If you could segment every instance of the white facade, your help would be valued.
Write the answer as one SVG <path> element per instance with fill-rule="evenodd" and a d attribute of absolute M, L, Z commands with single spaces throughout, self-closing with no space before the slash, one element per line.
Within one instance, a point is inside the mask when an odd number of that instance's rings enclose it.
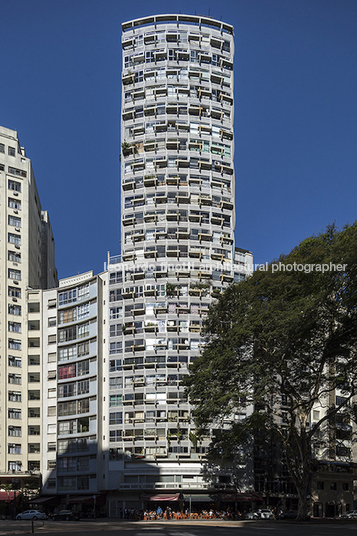
<path fill-rule="evenodd" d="M 233 29 L 230 25 L 208 18 L 180 15 L 161 15 L 123 23 L 123 77 L 121 134 L 122 144 L 121 173 L 122 197 L 122 257 L 108 257 L 109 286 L 109 458 L 107 489 L 115 490 L 109 500 L 109 514 L 115 516 L 124 506 L 143 507 L 143 494 L 157 491 L 193 493 L 213 488 L 202 476 L 202 463 L 211 437 L 206 437 L 197 442 L 190 418 L 190 408 L 181 383 L 190 363 L 199 356 L 203 345 L 202 328 L 209 306 L 230 283 L 244 279 L 251 270 L 252 256 L 250 252 L 235 248 L 233 109 Z M 216 490 L 222 489 L 222 483 L 217 480 Z"/>
<path fill-rule="evenodd" d="M 64 503 L 68 504 L 68 494 L 97 493 L 98 489 L 103 489 L 102 474 L 102 445 L 103 419 L 102 404 L 104 379 L 102 371 L 105 360 L 102 353 L 105 321 L 102 314 L 103 308 L 103 289 L 106 279 L 106 274 L 95 276 L 92 271 L 59 281 L 59 289 L 48 290 L 43 293 L 43 329 L 44 347 L 43 374 L 47 378 L 43 409 L 44 415 L 44 427 L 48 431 L 43 441 L 44 463 L 44 494 L 62 494 Z"/>
<path fill-rule="evenodd" d="M 45 286 L 57 286 L 57 275 L 54 262 L 54 242 L 47 212 L 42 211 L 30 160 L 21 146 L 16 131 L 0 126 L 0 264 L 0 394 L 1 405 L 0 416 L 0 475 L 3 482 L 10 482 L 18 487 L 22 486 L 31 474 L 39 475 L 42 470 L 42 460 L 41 443 L 42 439 L 41 406 L 42 402 L 41 345 L 41 289 Z M 42 245 L 46 241 L 46 250 Z"/>

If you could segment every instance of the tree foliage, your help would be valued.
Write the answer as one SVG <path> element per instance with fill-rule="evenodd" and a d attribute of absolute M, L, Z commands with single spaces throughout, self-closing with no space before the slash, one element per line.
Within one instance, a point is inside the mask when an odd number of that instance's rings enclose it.
<path fill-rule="evenodd" d="M 223 452 L 225 456 L 235 453 L 241 441 L 241 435 L 257 432 L 272 433 L 279 438 L 288 468 L 299 495 L 299 516 L 305 516 L 311 476 L 311 464 L 314 457 L 316 444 L 322 445 L 322 434 L 326 439 L 324 456 L 336 460 L 336 445 L 331 434 L 336 415 L 351 413 L 346 419 L 353 417 L 355 407 L 354 402 L 357 386 L 356 348 L 357 284 L 357 222 L 338 231 L 335 226 L 329 226 L 324 233 L 305 240 L 287 255 L 283 255 L 263 270 L 258 270 L 244 282 L 230 286 L 219 298 L 217 304 L 210 309 L 206 326 L 207 345 L 201 357 L 192 364 L 186 384 L 194 410 L 194 418 L 199 431 L 232 415 L 241 407 L 252 408 L 249 419 L 217 435 L 211 446 L 211 453 Z M 320 418 L 311 424 L 311 412 L 318 407 Z M 340 404 L 336 405 L 336 392 L 340 395 Z"/>

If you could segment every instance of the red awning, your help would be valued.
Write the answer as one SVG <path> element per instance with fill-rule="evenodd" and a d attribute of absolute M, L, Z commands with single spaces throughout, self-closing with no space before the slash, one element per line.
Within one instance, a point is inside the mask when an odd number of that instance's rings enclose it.
<path fill-rule="evenodd" d="M 8 491 L 0 491 L 0 501 L 4 501 L 8 502 L 12 500 L 13 500 L 16 495 L 16 492 L 12 491 L 6 492 Z"/>
<path fill-rule="evenodd" d="M 167 502 L 175 501 L 179 501 L 180 496 L 179 492 L 175 494 L 168 494 L 148 495 L 140 496 L 139 499 L 141 500 L 153 502 L 160 502 L 169 501 Z"/>

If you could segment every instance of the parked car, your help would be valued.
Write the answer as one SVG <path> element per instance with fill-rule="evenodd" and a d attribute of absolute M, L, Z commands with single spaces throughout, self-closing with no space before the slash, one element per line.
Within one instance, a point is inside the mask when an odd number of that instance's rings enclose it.
<path fill-rule="evenodd" d="M 245 515 L 245 519 L 259 519 L 259 517 L 258 512 L 249 512 Z"/>
<path fill-rule="evenodd" d="M 258 511 L 258 514 L 260 514 L 260 518 L 263 519 L 274 519 L 274 516 L 271 510 L 269 509 L 260 509 L 262 510 Z"/>
<path fill-rule="evenodd" d="M 34 520 L 39 519 L 44 520 L 42 519 L 47 519 L 47 515 L 44 512 L 36 510 L 27 510 L 18 514 L 16 517 L 17 520 Z"/>
<path fill-rule="evenodd" d="M 348 519 L 356 519 L 357 517 L 357 510 L 353 510 L 355 511 L 350 511 L 343 514 L 342 514 L 341 518 Z"/>
<path fill-rule="evenodd" d="M 274 519 L 274 516 L 271 510 L 267 509 L 260 509 L 260 510 L 252 512 L 248 512 L 245 517 L 247 519 Z"/>
<path fill-rule="evenodd" d="M 73 512 L 70 510 L 62 510 L 57 513 L 52 515 L 52 519 L 57 520 L 67 520 L 65 521 L 74 520 L 79 520 L 79 514 L 77 514 Z"/>

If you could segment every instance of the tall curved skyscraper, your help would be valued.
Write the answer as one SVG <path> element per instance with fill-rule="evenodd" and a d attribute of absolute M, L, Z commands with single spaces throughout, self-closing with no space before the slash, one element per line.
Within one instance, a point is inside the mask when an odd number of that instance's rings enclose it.
<path fill-rule="evenodd" d="M 212 488 L 201 474 L 202 464 L 210 437 L 196 440 L 190 417 L 190 407 L 180 383 L 190 363 L 199 356 L 203 346 L 202 327 L 209 306 L 230 283 L 244 279 L 252 264 L 252 254 L 234 247 L 235 205 L 233 118 L 234 114 L 233 87 L 233 26 L 207 17 L 174 14 L 152 16 L 124 23 L 122 39 L 123 54 L 121 136 L 121 177 L 122 247 L 121 256 L 109 258 L 110 327 L 109 460 L 109 488 L 119 489 L 119 495 L 113 494 L 109 514 L 114 515 L 126 505 L 139 508 L 159 492 L 166 492 L 168 501 L 185 500 L 185 493 L 195 494 Z"/>

